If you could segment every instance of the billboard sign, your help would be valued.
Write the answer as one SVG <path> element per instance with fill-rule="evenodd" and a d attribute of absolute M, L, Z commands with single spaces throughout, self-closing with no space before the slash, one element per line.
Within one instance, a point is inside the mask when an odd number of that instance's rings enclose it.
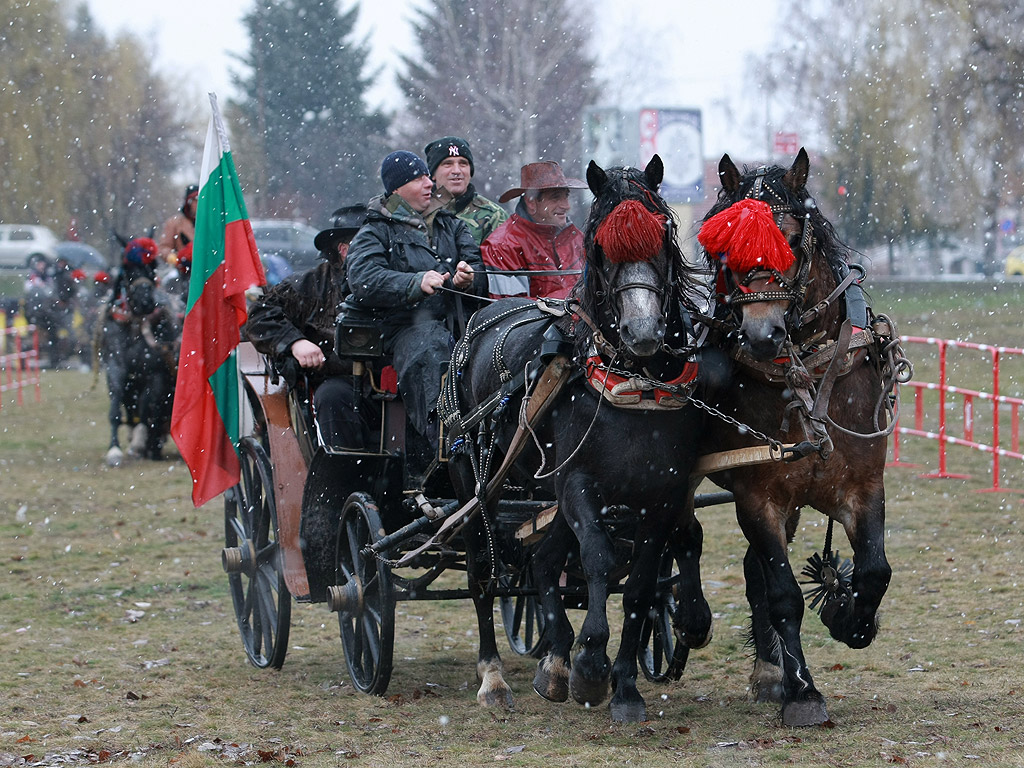
<path fill-rule="evenodd" d="M 702 145 L 702 128 L 701 111 L 694 109 L 642 109 L 639 114 L 639 131 L 640 167 L 644 167 L 655 153 L 659 154 L 665 165 L 665 175 L 660 194 L 670 203 L 692 203 L 704 200 L 704 167 Z"/>

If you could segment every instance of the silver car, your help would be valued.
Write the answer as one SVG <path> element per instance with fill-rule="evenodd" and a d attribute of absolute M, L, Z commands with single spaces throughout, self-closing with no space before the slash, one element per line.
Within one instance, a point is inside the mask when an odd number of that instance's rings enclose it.
<path fill-rule="evenodd" d="M 0 267 L 26 268 L 32 260 L 41 256 L 53 262 L 57 256 L 56 247 L 58 240 L 51 230 L 43 226 L 14 224 L 0 224 Z"/>

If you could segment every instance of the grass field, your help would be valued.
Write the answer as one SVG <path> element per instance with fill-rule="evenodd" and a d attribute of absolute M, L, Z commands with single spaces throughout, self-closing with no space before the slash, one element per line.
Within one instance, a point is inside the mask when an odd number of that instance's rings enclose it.
<path fill-rule="evenodd" d="M 743 589 L 741 535 L 730 508 L 709 508 L 700 515 L 705 526 L 704 589 L 715 616 L 715 638 L 707 648 L 693 652 L 681 681 L 663 686 L 640 681 L 652 720 L 642 724 L 612 725 L 606 709 L 550 704 L 530 691 L 535 661 L 503 653 L 517 705 L 513 712 L 483 710 L 475 704 L 475 620 L 468 602 L 399 603 L 394 674 L 385 699 L 357 694 L 348 681 L 335 619 L 322 604 L 293 606 L 289 654 L 280 672 L 256 670 L 245 661 L 220 560 L 224 514 L 219 500 L 194 510 L 187 471 L 171 447 L 169 460 L 106 468 L 102 461 L 107 442 L 103 388 L 91 389 L 92 374 L 64 371 L 43 373 L 42 402 L 15 406 L 7 395 L 0 409 L 0 535 L 5 573 L 0 594 L 0 766 L 114 764 L 213 766 L 266 763 L 303 766 L 402 765 L 617 766 L 621 765 L 800 766 L 1024 766 L 1024 544 L 1021 493 L 979 493 L 989 485 L 987 455 L 958 450 L 949 461 L 970 479 L 933 480 L 919 476 L 935 468 L 935 444 L 906 439 L 902 458 L 920 466 L 889 469 L 887 552 L 895 573 L 883 606 L 881 631 L 872 646 L 859 652 L 833 642 L 811 612 L 804 616 L 805 653 L 833 719 L 830 726 L 796 730 L 781 727 L 776 709 L 747 699 L 750 662 L 744 640 L 747 610 Z M 919 290 L 896 284 L 874 289 L 872 306 L 893 316 L 901 333 L 1021 346 L 1024 341 L 1022 287 L 955 284 Z M 806 509 L 790 555 L 797 564 L 823 545 L 823 516 Z M 1024 469 L 1019 462 L 1005 467 L 1004 487 L 1024 488 Z M 933 362 L 922 360 L 918 374 L 935 371 Z M 1023 379 L 1017 374 L 1007 386 L 1020 391 Z M 850 554 L 840 535 L 836 547 Z"/>

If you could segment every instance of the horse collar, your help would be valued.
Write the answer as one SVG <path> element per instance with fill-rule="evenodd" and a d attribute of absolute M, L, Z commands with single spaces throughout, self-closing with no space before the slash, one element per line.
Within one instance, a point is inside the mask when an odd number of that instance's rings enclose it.
<path fill-rule="evenodd" d="M 613 368 L 596 351 L 583 365 L 586 382 L 605 399 L 617 408 L 640 410 L 676 410 L 687 404 L 699 370 L 698 364 L 691 361 L 686 362 L 680 375 L 670 381 L 659 381 L 637 373 Z"/>

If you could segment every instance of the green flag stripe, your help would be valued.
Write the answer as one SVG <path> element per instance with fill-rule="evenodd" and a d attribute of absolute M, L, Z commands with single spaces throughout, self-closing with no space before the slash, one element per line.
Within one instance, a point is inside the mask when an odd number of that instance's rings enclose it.
<path fill-rule="evenodd" d="M 209 277 L 214 273 L 225 258 L 225 229 L 230 223 L 249 218 L 246 209 L 230 152 L 225 152 L 221 155 L 219 164 L 214 168 L 200 190 L 197 208 L 203 210 L 204 215 L 197 216 L 193 255 L 192 272 L 199 275 L 200 285 L 204 286 Z M 187 313 L 200 297 L 201 291 L 191 290 L 186 309 Z M 191 285 L 196 285 L 193 278 Z"/>

